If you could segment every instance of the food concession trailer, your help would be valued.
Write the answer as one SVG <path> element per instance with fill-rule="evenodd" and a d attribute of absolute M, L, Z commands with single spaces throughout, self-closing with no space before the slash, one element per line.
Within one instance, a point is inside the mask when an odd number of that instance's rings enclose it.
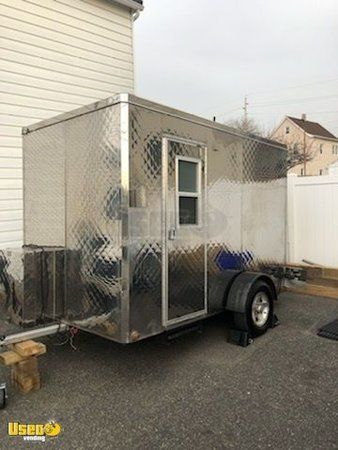
<path fill-rule="evenodd" d="M 70 325 L 121 343 L 129 343 L 188 325 L 224 310 L 232 311 L 234 318 L 234 328 L 251 336 L 263 334 L 273 321 L 273 301 L 277 299 L 276 280 L 265 273 L 265 267 L 285 264 L 286 204 L 286 149 L 281 144 L 255 136 L 247 135 L 223 125 L 127 94 L 121 94 L 23 129 L 24 165 L 24 247 L 3 250 L 1 261 L 1 279 L 3 283 L 1 323 L 12 324 L 11 333 L 1 330 L 4 342 L 9 342 L 12 330 L 38 336 L 52 332 L 59 323 Z"/>

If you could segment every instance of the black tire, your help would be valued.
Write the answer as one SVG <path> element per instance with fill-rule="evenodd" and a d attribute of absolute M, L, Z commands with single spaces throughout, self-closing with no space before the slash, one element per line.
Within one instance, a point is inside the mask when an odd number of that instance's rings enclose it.
<path fill-rule="evenodd" d="M 271 287 L 264 281 L 258 280 L 252 287 L 248 295 L 245 308 L 245 312 L 242 313 L 234 312 L 234 321 L 237 329 L 249 332 L 253 337 L 261 335 L 265 333 L 267 329 L 271 326 L 273 318 L 273 304 L 274 296 Z M 264 316 L 264 323 L 261 324 L 253 319 L 253 306 L 254 300 L 259 299 L 260 297 L 264 298 L 265 305 L 268 301 L 268 312 Z"/>
<path fill-rule="evenodd" d="M 5 389 L 0 389 L 0 409 L 4 409 L 6 405 L 6 394 Z"/>

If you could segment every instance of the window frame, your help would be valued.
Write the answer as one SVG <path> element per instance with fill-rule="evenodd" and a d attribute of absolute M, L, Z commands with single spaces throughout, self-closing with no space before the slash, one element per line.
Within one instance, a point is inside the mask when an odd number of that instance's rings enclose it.
<path fill-rule="evenodd" d="M 185 227 L 201 227 L 202 223 L 201 205 L 202 191 L 202 162 L 200 158 L 189 157 L 177 155 L 175 157 L 175 214 L 176 228 Z M 196 164 L 196 168 L 197 172 L 196 181 L 197 184 L 195 192 L 188 192 L 179 190 L 179 162 L 181 161 L 190 162 Z M 197 199 L 196 204 L 196 214 L 197 218 L 196 223 L 191 224 L 189 223 L 180 223 L 180 218 L 179 201 L 180 197 L 188 197 Z"/>

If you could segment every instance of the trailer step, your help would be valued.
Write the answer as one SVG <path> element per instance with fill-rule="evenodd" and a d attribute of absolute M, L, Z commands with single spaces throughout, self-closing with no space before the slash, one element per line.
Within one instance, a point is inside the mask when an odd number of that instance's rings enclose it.
<path fill-rule="evenodd" d="M 195 332 L 201 333 L 203 329 L 202 323 L 200 322 L 199 322 L 195 324 L 186 325 L 188 326 L 181 327 L 172 331 L 168 331 L 166 335 L 166 340 L 171 341 L 181 337 L 188 334 Z"/>
<path fill-rule="evenodd" d="M 338 341 L 338 319 L 337 319 L 320 328 L 317 334 L 318 336 L 323 337 L 329 339 Z"/>

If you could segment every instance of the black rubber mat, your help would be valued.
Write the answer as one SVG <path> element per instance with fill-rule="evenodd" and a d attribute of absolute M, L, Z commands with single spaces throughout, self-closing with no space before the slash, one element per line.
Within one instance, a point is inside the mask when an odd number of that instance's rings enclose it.
<path fill-rule="evenodd" d="M 320 328 L 317 334 L 319 336 L 329 339 L 338 341 L 338 319 L 337 319 Z"/>

